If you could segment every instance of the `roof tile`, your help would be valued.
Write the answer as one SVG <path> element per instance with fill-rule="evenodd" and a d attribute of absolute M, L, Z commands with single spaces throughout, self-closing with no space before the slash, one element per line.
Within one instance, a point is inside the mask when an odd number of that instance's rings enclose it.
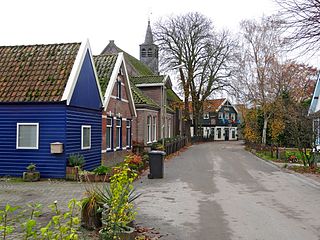
<path fill-rule="evenodd" d="M 31 45 L 27 46 L 0 46 L 0 102 L 39 102 L 60 101 L 66 85 L 76 57 L 80 47 L 80 43 L 70 43 L 66 44 Z"/>
<path fill-rule="evenodd" d="M 106 90 L 111 76 L 113 70 L 117 59 L 117 55 L 115 54 L 111 54 L 113 55 L 102 55 L 94 56 L 94 60 L 97 72 L 97 73 L 101 88 L 103 95 Z"/>

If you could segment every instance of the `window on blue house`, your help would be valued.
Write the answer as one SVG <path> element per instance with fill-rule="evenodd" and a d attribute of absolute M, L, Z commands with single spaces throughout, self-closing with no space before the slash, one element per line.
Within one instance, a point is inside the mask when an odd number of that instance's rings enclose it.
<path fill-rule="evenodd" d="M 122 136 L 121 138 L 122 132 L 122 120 L 120 119 L 116 119 L 116 149 L 121 149 L 122 145 Z"/>
<path fill-rule="evenodd" d="M 113 126 L 112 122 L 113 124 L 112 118 L 107 118 L 107 122 L 106 135 L 106 140 L 107 150 L 111 150 L 112 148 L 113 131 Z"/>
<path fill-rule="evenodd" d="M 83 150 L 92 148 L 91 147 L 91 126 L 89 125 L 82 125 L 81 128 L 81 149 Z"/>
<path fill-rule="evenodd" d="M 131 120 L 127 120 L 126 123 L 126 145 L 129 149 L 131 146 Z"/>
<path fill-rule="evenodd" d="M 218 114 L 218 118 L 221 119 L 223 119 L 223 112 L 219 112 Z"/>
<path fill-rule="evenodd" d="M 17 123 L 17 135 L 16 148 L 19 149 L 38 149 L 39 141 L 39 123 Z"/>

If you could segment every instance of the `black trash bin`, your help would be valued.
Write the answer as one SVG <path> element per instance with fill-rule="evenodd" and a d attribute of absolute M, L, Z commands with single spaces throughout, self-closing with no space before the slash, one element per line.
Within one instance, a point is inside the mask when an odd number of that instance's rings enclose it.
<path fill-rule="evenodd" d="M 150 172 L 148 176 L 148 178 L 152 179 L 155 178 L 163 178 L 164 172 L 164 158 L 166 154 L 166 152 L 153 150 L 149 152 L 149 166 Z"/>

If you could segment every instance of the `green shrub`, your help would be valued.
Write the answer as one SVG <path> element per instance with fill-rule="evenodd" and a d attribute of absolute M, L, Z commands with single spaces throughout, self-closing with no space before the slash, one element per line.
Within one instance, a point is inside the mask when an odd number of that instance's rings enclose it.
<path fill-rule="evenodd" d="M 98 167 L 91 171 L 93 172 L 93 173 L 97 175 L 101 175 L 110 174 L 112 170 L 112 168 L 107 166 L 102 165 Z"/>
<path fill-rule="evenodd" d="M 77 166 L 81 168 L 84 165 L 85 161 L 84 156 L 78 153 L 76 154 L 70 154 L 69 158 L 68 159 L 68 165 L 72 167 L 76 167 Z"/>

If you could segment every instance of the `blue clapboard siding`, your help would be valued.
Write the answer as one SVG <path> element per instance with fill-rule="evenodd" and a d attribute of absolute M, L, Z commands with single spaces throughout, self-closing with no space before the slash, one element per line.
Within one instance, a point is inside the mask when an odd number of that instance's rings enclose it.
<path fill-rule="evenodd" d="M 22 174 L 30 163 L 35 163 L 38 169 L 41 173 L 41 177 L 60 178 L 65 178 L 65 173 L 66 159 L 65 154 L 60 154 L 56 155 L 50 153 L 50 143 L 55 142 L 60 142 L 65 143 L 65 129 L 66 107 L 62 104 L 21 104 L 0 104 L 0 175 L 22 176 Z M 39 123 L 39 150 L 28 150 L 16 149 L 16 131 L 18 122 L 23 123 Z"/>
<path fill-rule="evenodd" d="M 101 111 L 98 111 L 81 108 L 68 106 L 67 109 L 67 145 L 66 150 L 67 158 L 70 154 L 74 154 L 78 153 L 84 156 L 86 162 L 85 163 L 84 169 L 91 170 L 101 164 L 101 151 L 102 131 L 101 127 L 102 123 Z M 81 150 L 81 125 L 91 125 L 91 149 Z"/>
<path fill-rule="evenodd" d="M 101 109 L 102 105 L 97 83 L 94 72 L 92 63 L 90 57 L 88 50 L 87 52 L 84 61 L 79 74 L 78 79 L 69 105 L 80 107 L 99 110 Z"/>

